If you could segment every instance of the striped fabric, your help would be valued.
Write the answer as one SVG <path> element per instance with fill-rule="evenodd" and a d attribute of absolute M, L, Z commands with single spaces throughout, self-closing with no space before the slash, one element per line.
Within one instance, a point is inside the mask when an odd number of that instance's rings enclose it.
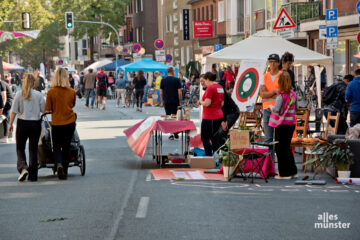
<path fill-rule="evenodd" d="M 284 106 L 284 110 L 282 114 L 271 113 L 269 122 L 269 126 L 274 127 L 276 127 L 282 124 L 289 125 L 295 125 L 296 123 L 295 115 L 296 111 L 296 95 L 294 91 L 291 91 L 291 94 L 281 93 L 282 98 L 283 96 Z"/>

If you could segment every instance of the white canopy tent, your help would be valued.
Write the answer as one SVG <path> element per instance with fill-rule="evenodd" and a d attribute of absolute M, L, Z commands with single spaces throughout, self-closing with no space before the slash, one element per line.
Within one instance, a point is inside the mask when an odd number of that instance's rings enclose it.
<path fill-rule="evenodd" d="M 218 63 L 222 62 L 232 64 L 241 64 L 241 60 L 252 60 L 267 59 L 269 55 L 274 53 L 279 54 L 279 57 L 287 51 L 293 54 L 295 58 L 294 65 L 325 65 L 327 72 L 327 84 L 330 85 L 333 83 L 332 68 L 332 57 L 321 54 L 291 42 L 267 30 L 264 30 L 252 35 L 248 38 L 207 56 L 205 60 L 205 66 L 206 70 L 210 70 L 213 63 Z M 317 86 L 320 86 L 320 79 L 316 78 Z M 318 88 L 318 96 L 320 96 L 320 88 Z"/>

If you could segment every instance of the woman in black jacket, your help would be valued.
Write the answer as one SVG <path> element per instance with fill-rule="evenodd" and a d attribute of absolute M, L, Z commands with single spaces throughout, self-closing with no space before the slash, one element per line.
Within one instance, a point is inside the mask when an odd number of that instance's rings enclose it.
<path fill-rule="evenodd" d="M 144 76 L 144 72 L 141 70 L 139 70 L 136 76 L 133 80 L 133 84 L 135 87 L 136 102 L 137 108 L 136 110 L 142 112 L 142 101 L 144 93 L 144 88 L 147 83 L 147 82 Z"/>

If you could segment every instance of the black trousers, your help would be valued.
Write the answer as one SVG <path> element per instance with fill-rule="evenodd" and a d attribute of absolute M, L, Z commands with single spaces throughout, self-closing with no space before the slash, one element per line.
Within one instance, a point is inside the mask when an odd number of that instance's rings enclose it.
<path fill-rule="evenodd" d="M 6 118 L 6 120 L 5 118 L 3 122 L 4 132 L 4 136 L 8 136 L 9 134 L 8 129 L 9 119 L 10 117 L 11 103 L 7 102 L 3 110 L 2 116 L 3 114 Z"/>
<path fill-rule="evenodd" d="M 144 89 L 136 89 L 135 95 L 136 97 L 136 104 L 138 108 L 142 108 L 142 102 L 144 94 Z"/>
<path fill-rule="evenodd" d="M 295 129 L 295 125 L 279 125 L 279 126 L 275 128 L 275 140 L 279 142 L 275 147 L 276 154 L 278 159 L 278 165 L 279 175 L 283 177 L 291 176 L 297 174 L 297 168 L 295 163 L 294 156 L 291 150 L 291 146 L 290 146 L 293 133 Z"/>
<path fill-rule="evenodd" d="M 75 122 L 67 125 L 52 126 L 52 134 L 54 150 L 54 154 L 55 162 L 56 164 L 60 163 L 63 165 L 64 173 L 67 174 L 67 171 L 69 163 L 71 157 L 70 152 L 70 145 L 72 138 L 73 137 L 76 125 Z"/>
<path fill-rule="evenodd" d="M 350 126 L 352 127 L 359 123 L 360 123 L 360 112 L 356 111 L 351 111 L 350 114 Z"/>
<path fill-rule="evenodd" d="M 19 119 L 17 120 L 16 137 L 16 145 L 17 159 L 18 157 L 17 164 L 17 169 L 20 174 L 23 169 L 27 169 L 29 173 L 28 179 L 33 181 L 37 181 L 38 169 L 38 144 L 41 132 L 41 121 L 23 120 Z M 26 158 L 25 149 L 26 143 L 29 138 L 29 166 L 27 165 Z"/>
<path fill-rule="evenodd" d="M 206 156 L 212 156 L 214 151 L 218 150 L 219 146 L 220 148 L 219 141 L 216 140 L 215 134 L 218 130 L 221 125 L 221 123 L 223 119 L 219 119 L 203 119 L 201 125 L 201 138 L 205 150 Z"/>

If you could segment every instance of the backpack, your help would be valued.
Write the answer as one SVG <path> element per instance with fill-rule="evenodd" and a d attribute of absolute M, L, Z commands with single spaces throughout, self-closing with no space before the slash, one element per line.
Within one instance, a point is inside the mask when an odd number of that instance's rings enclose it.
<path fill-rule="evenodd" d="M 98 77 L 98 84 L 96 84 L 100 87 L 106 88 L 107 86 L 106 79 L 106 75 L 104 74 L 99 74 Z"/>
<path fill-rule="evenodd" d="M 330 104 L 335 100 L 336 100 L 337 94 L 337 89 L 336 85 L 338 84 L 334 84 L 330 86 L 326 88 L 325 87 L 324 93 L 322 95 L 322 100 L 325 105 L 329 105 Z"/>

